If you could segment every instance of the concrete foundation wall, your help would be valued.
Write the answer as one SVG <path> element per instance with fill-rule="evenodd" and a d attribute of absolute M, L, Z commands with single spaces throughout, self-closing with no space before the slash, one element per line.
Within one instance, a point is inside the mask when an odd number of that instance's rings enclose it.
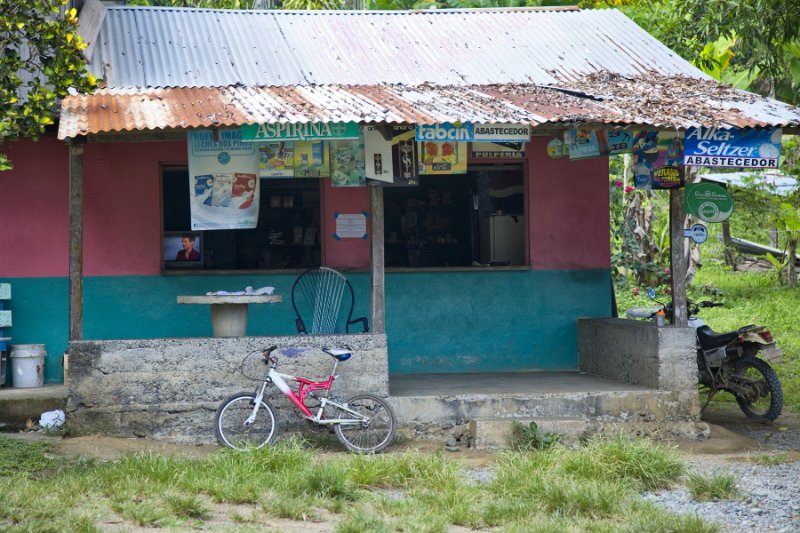
<path fill-rule="evenodd" d="M 327 378 L 335 360 L 321 351 L 322 346 L 353 350 L 353 358 L 338 365 L 332 396 L 346 397 L 363 391 L 388 396 L 387 340 L 385 335 L 355 335 L 218 338 L 85 341 L 70 343 L 69 359 L 67 419 L 74 435 L 99 434 L 124 437 L 147 437 L 178 442 L 205 443 L 213 442 L 215 413 L 222 400 L 237 392 L 254 390 L 257 384 L 243 376 L 240 370 L 246 354 L 274 345 L 278 346 L 279 372 L 319 380 Z M 300 423 L 295 410 L 275 387 L 268 387 L 269 399 L 278 412 L 279 422 L 284 430 Z M 262 374 L 268 369 L 264 364 L 246 365 Z M 248 362 L 259 356 L 254 353 Z"/>
<path fill-rule="evenodd" d="M 684 391 L 696 393 L 698 383 L 696 358 L 695 335 L 692 328 L 676 326 L 657 327 L 653 322 L 608 318 L 578 320 L 579 356 L 581 370 L 590 374 L 614 380 L 661 390 L 680 392 Z"/>

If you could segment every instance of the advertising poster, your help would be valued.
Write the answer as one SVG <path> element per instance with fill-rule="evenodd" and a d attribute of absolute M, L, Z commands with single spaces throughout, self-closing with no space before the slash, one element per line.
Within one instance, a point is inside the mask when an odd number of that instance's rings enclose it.
<path fill-rule="evenodd" d="M 682 144 L 679 133 L 673 132 L 639 131 L 635 137 L 633 152 L 633 163 L 634 183 L 637 189 L 668 189 L 679 188 L 684 185 L 684 173 L 682 163 Z"/>
<path fill-rule="evenodd" d="M 330 168 L 327 141 L 317 140 L 315 141 L 295 141 L 294 146 L 294 177 L 299 178 L 309 178 L 330 177 Z"/>
<path fill-rule="evenodd" d="M 745 168 L 778 168 L 782 133 L 782 129 L 751 130 L 702 128 L 688 128 L 685 135 L 684 164 L 690 166 Z"/>
<path fill-rule="evenodd" d="M 419 184 L 418 177 L 418 165 L 417 144 L 415 139 L 416 129 L 415 125 L 391 125 L 392 137 L 391 145 L 392 155 L 392 165 L 395 185 L 404 185 L 415 186 Z"/>
<path fill-rule="evenodd" d="M 620 154 L 632 151 L 636 136 L 634 130 L 608 130 L 574 129 L 566 133 L 569 156 L 571 160 Z"/>
<path fill-rule="evenodd" d="M 357 187 L 366 185 L 365 162 L 365 150 L 363 140 L 331 140 L 330 146 L 332 165 L 332 183 L 333 187 Z"/>
<path fill-rule="evenodd" d="M 259 158 L 258 152 L 252 143 L 242 143 L 238 129 L 223 130 L 214 131 L 208 130 L 190 131 L 188 135 L 189 187 L 191 220 L 191 230 L 251 229 L 257 226 L 259 210 L 259 188 L 257 179 Z"/>
<path fill-rule="evenodd" d="M 294 178 L 294 141 L 281 141 L 260 144 L 257 144 L 259 152 L 258 175 L 263 178 Z"/>
<path fill-rule="evenodd" d="M 435 174 L 465 174 L 467 171 L 467 143 L 463 142 L 446 142 L 423 141 L 418 143 L 418 152 L 421 158 L 419 172 L 422 174 L 430 175 Z"/>
<path fill-rule="evenodd" d="M 384 136 L 381 130 L 378 126 L 366 125 L 364 129 L 365 171 L 367 179 L 375 180 L 392 183 L 393 181 L 392 166 L 392 147 L 390 139 Z"/>

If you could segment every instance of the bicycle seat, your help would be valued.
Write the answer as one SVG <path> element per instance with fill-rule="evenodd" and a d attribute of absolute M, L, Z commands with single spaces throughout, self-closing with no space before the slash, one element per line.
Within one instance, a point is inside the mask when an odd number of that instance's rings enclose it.
<path fill-rule="evenodd" d="M 696 329 L 697 337 L 701 347 L 704 349 L 710 349 L 724 346 L 739 336 L 739 331 L 720 333 L 714 332 L 708 325 L 703 325 Z"/>
<path fill-rule="evenodd" d="M 348 360 L 352 355 L 351 351 L 347 350 L 339 349 L 321 348 L 324 352 L 341 362 Z"/>

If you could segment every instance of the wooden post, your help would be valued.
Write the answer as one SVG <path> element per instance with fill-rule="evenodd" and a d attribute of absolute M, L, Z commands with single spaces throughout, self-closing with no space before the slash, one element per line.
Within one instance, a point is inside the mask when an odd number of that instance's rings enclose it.
<path fill-rule="evenodd" d="M 84 138 L 72 139 L 69 143 L 69 292 L 69 340 L 82 340 L 83 299 L 83 168 Z"/>
<path fill-rule="evenodd" d="M 688 318 L 686 288 L 686 275 L 688 267 L 688 255 L 686 251 L 685 238 L 683 233 L 686 217 L 684 207 L 684 199 L 685 193 L 684 188 L 670 190 L 670 231 L 671 271 L 671 293 L 673 304 L 673 325 L 688 326 Z"/>
<path fill-rule="evenodd" d="M 383 188 L 379 186 L 370 186 L 371 236 L 371 321 L 370 332 L 385 334 L 385 300 L 384 277 L 384 215 Z"/>

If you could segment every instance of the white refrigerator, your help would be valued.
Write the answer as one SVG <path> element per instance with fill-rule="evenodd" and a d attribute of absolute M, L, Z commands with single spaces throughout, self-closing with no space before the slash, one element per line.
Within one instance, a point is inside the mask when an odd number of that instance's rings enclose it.
<path fill-rule="evenodd" d="M 513 265 L 524 265 L 524 234 L 524 217 L 520 215 L 491 215 L 480 220 L 480 257 L 481 263 L 507 263 Z"/>

